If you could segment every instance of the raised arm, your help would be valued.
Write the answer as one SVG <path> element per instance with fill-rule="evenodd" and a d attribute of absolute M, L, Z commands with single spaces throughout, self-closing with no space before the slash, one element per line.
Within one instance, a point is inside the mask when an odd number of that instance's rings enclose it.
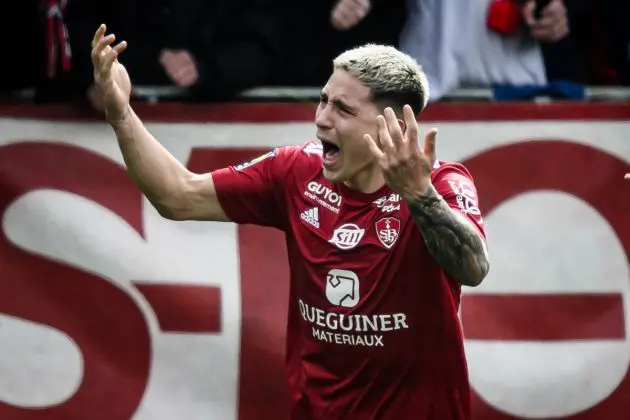
<path fill-rule="evenodd" d="M 191 172 L 161 145 L 146 128 L 129 105 L 121 118 L 110 122 L 115 132 L 128 172 L 136 184 L 156 209 L 163 217 L 174 220 L 193 220 L 230 221 L 224 213 L 218 200 L 211 174 L 196 174 Z"/>
<path fill-rule="evenodd" d="M 131 83 L 127 71 L 117 60 L 118 55 L 128 46 L 124 41 L 112 47 L 116 37 L 112 34 L 105 36 L 106 27 L 102 24 L 96 32 L 92 44 L 92 57 L 95 83 L 103 98 L 107 119 L 114 130 L 128 171 L 135 183 L 160 214 L 166 218 L 176 220 L 196 220 L 229 221 L 219 202 L 211 174 L 196 174 L 191 172 L 160 144 L 148 130 L 130 106 Z"/>

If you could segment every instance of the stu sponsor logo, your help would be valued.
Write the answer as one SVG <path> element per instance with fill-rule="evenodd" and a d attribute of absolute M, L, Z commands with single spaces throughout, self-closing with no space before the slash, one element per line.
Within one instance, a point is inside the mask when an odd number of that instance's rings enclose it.
<path fill-rule="evenodd" d="M 365 233 L 365 229 L 361 228 L 355 224 L 350 223 L 346 223 L 334 230 L 332 237 L 329 241 L 340 249 L 344 250 L 348 250 L 354 248 L 359 244 Z"/>

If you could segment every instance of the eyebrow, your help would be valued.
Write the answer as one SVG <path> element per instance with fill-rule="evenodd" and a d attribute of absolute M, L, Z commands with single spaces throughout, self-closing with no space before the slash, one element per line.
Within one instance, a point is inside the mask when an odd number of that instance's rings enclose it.
<path fill-rule="evenodd" d="M 356 113 L 356 107 L 351 106 L 347 104 L 347 103 L 340 99 L 336 99 L 332 101 L 337 107 L 344 109 L 349 112 L 352 113 Z M 323 91 L 320 93 L 320 97 L 324 99 L 328 100 L 328 94 Z"/>

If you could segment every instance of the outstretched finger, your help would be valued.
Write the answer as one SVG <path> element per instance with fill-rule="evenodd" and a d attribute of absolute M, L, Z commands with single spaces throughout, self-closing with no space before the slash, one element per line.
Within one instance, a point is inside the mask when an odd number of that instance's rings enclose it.
<path fill-rule="evenodd" d="M 111 48 L 111 44 L 115 41 L 115 34 L 110 34 L 100 39 L 96 46 L 92 50 L 92 56 L 93 60 L 97 59 L 103 55 L 103 53 L 108 53 Z"/>
<path fill-rule="evenodd" d="M 391 107 L 387 107 L 384 111 L 384 115 L 387 126 L 388 133 L 394 147 L 397 149 L 401 148 L 404 144 L 403 133 L 398 119 L 395 113 Z"/>
<path fill-rule="evenodd" d="M 408 105 L 403 106 L 403 112 L 404 120 L 406 128 L 406 138 L 409 139 L 409 144 L 408 146 L 412 148 L 413 151 L 417 146 L 418 138 L 418 131 L 419 133 L 418 124 L 413 109 Z"/>
<path fill-rule="evenodd" d="M 377 161 L 381 161 L 385 159 L 386 157 L 382 150 L 379 147 L 376 142 L 370 134 L 364 134 L 363 139 L 365 140 L 370 151 Z"/>
<path fill-rule="evenodd" d="M 102 62 L 102 68 L 111 68 L 114 62 L 117 60 L 119 53 L 123 51 L 126 47 L 126 43 L 121 43 L 110 49 L 106 54 Z"/>
<path fill-rule="evenodd" d="M 91 47 L 94 48 L 100 41 L 103 37 L 106 30 L 106 26 L 105 24 L 101 24 L 96 31 L 94 35 L 92 40 Z"/>
<path fill-rule="evenodd" d="M 436 140 L 438 131 L 437 128 L 432 128 L 426 132 L 424 140 L 423 151 L 424 155 L 430 160 L 432 165 L 436 162 Z"/>
<path fill-rule="evenodd" d="M 379 115 L 377 118 L 377 123 L 378 131 L 377 131 L 380 149 L 383 150 L 390 150 L 394 149 L 393 143 L 389 133 L 387 123 L 383 115 Z"/>
<path fill-rule="evenodd" d="M 112 50 L 116 51 L 116 54 L 119 55 L 126 49 L 128 45 L 126 41 L 122 41 L 112 48 L 114 49 Z"/>
<path fill-rule="evenodd" d="M 123 41 L 111 48 L 106 52 L 104 57 L 101 63 L 101 68 L 111 68 L 111 67 L 118 57 L 120 53 L 121 53 L 126 49 L 127 45 L 126 41 Z"/>

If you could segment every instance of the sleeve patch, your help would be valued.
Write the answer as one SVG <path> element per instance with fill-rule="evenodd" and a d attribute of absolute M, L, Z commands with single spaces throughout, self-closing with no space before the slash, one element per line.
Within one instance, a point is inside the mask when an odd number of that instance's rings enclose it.
<path fill-rule="evenodd" d="M 246 162 L 242 163 L 235 166 L 234 167 L 235 170 L 240 171 L 252 166 L 276 155 L 276 151 L 275 149 Z"/>
<path fill-rule="evenodd" d="M 477 199 L 476 194 L 471 182 L 463 180 L 447 180 L 448 184 L 455 195 L 456 201 L 460 211 L 465 214 L 470 214 L 476 216 L 481 216 L 481 213 L 477 203 Z"/>

